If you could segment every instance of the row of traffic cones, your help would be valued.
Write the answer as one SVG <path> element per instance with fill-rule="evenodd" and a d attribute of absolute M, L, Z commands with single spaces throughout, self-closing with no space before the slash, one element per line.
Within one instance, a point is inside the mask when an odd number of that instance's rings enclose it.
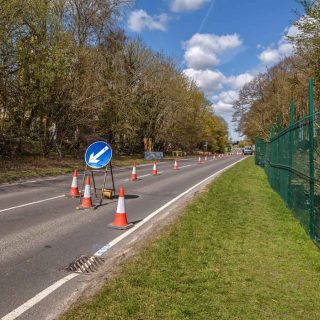
<path fill-rule="evenodd" d="M 73 197 L 71 198 L 76 198 L 80 197 L 80 194 L 78 186 L 77 177 L 78 179 L 78 174 L 77 170 L 74 170 L 72 180 L 72 182 L 68 196 Z M 130 179 L 132 181 L 136 181 L 138 180 L 136 163 L 133 163 L 132 173 Z M 153 165 L 152 171 L 152 175 L 158 175 L 159 173 L 157 169 L 157 162 L 155 161 Z M 201 157 L 198 158 L 198 164 L 202 164 L 206 161 L 208 161 L 208 157 L 206 155 L 203 161 Z M 177 160 L 175 160 L 173 166 L 172 170 L 179 170 L 179 165 Z M 86 177 L 85 194 L 88 187 L 86 186 L 90 185 L 90 177 Z M 224 157 L 220 153 L 217 157 Z M 213 157 L 213 161 L 214 159 L 215 161 L 216 157 L 214 154 Z M 88 189 L 87 192 L 88 194 Z"/>
<path fill-rule="evenodd" d="M 119 229 L 127 229 L 133 226 L 133 223 L 128 223 L 125 206 L 125 194 L 123 186 L 120 186 L 117 208 L 114 219 L 113 223 L 109 225 L 109 227 Z M 77 209 L 89 209 L 94 207 L 91 196 L 91 191 L 90 176 L 86 176 L 85 187 L 83 197 L 80 205 Z M 78 176 L 77 170 L 74 170 L 71 187 L 68 196 L 75 198 L 80 197 L 80 193 L 77 180 Z M 138 180 L 136 168 L 136 163 L 134 163 L 130 180 L 132 181 L 136 181 Z M 152 175 L 158 175 L 157 164 L 158 163 L 154 162 L 152 171 Z M 173 166 L 173 170 L 179 170 L 179 165 L 176 159 Z M 199 163 L 204 163 L 200 156 L 198 162 Z M 206 161 L 208 160 L 206 155 L 205 160 Z M 215 156 L 212 157 L 215 159 Z"/>

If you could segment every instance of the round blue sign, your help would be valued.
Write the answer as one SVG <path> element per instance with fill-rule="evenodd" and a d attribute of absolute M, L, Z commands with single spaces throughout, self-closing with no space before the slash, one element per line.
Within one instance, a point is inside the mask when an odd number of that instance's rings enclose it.
<path fill-rule="evenodd" d="M 97 169 L 104 167 L 109 163 L 112 157 L 112 150 L 109 144 L 103 141 L 99 141 L 92 143 L 87 149 L 85 153 L 85 161 L 88 166 L 92 168 Z"/>

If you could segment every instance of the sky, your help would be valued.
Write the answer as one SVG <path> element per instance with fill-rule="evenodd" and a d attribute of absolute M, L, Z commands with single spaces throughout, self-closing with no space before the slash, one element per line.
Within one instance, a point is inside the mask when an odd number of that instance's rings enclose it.
<path fill-rule="evenodd" d="M 295 34 L 296 30 L 291 23 L 297 19 L 296 9 L 302 11 L 295 0 L 136 0 L 127 12 L 126 16 L 123 22 L 123 27 L 131 37 L 139 37 L 151 48 L 173 58 L 186 75 L 194 80 L 212 103 L 215 113 L 225 119 L 229 127 L 229 134 L 232 140 L 242 139 L 235 130 L 232 120 L 233 109 L 232 104 L 237 99 L 239 91 L 244 84 L 252 80 L 257 73 L 263 72 L 286 56 L 290 56 L 293 52 L 292 46 L 286 41 L 285 36 Z"/>

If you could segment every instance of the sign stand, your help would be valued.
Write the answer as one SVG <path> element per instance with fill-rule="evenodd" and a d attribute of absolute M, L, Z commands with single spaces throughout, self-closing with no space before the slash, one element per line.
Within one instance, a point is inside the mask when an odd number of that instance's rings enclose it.
<path fill-rule="evenodd" d="M 105 170 L 93 169 L 88 169 L 88 165 L 85 166 L 85 169 L 83 177 L 81 189 L 80 194 L 79 203 L 81 204 L 82 199 L 83 195 L 83 191 L 85 186 L 85 179 L 88 175 L 92 177 L 93 188 L 95 197 L 99 198 L 95 181 L 94 174 L 95 173 L 99 173 L 104 171 L 104 175 L 103 184 L 101 190 L 99 205 L 97 206 L 101 206 L 103 201 L 103 192 L 105 189 L 106 182 L 108 173 L 108 166 L 110 172 L 112 184 L 112 190 L 114 196 L 116 193 L 115 187 L 113 173 L 111 160 L 108 165 L 105 168 Z"/>
<path fill-rule="evenodd" d="M 79 203 L 81 204 L 85 185 L 85 181 L 86 177 L 91 175 L 95 197 L 99 198 L 95 181 L 94 173 L 104 172 L 104 176 L 103 183 L 101 190 L 100 201 L 98 205 L 95 205 L 95 208 L 102 205 L 103 199 L 106 183 L 108 172 L 108 168 L 111 175 L 112 185 L 112 189 L 108 189 L 115 195 L 116 191 L 115 189 L 113 173 L 111 160 L 112 158 L 112 150 L 109 144 L 104 141 L 98 141 L 91 144 L 87 149 L 85 153 L 85 160 L 86 164 L 84 173 L 80 195 Z"/>

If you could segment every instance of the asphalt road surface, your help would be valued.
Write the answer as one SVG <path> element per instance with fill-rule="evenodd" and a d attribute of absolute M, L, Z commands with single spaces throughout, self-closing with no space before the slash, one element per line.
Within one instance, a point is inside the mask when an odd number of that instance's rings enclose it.
<path fill-rule="evenodd" d="M 91 255 L 99 251 L 103 257 L 105 245 L 126 232 L 112 229 L 107 227 L 113 220 L 116 209 L 117 200 L 105 200 L 104 205 L 95 210 L 88 210 L 80 211 L 75 209 L 78 204 L 78 200 L 68 198 L 64 196 L 69 190 L 71 182 L 71 176 L 58 177 L 0 186 L 0 317 L 7 320 L 14 319 L 50 319 L 55 312 L 49 309 L 64 306 L 73 292 L 79 289 L 81 281 L 88 281 L 85 275 L 80 274 L 73 278 L 75 274 L 64 270 L 74 259 L 82 254 Z M 242 159 L 242 155 L 235 155 L 214 160 L 211 159 L 200 166 L 195 158 L 179 162 L 180 170 L 172 171 L 172 161 L 158 163 L 159 176 L 151 176 L 152 165 L 137 166 L 137 173 L 141 180 L 134 182 L 129 181 L 131 173 L 131 168 L 114 169 L 116 189 L 123 184 L 126 194 L 126 209 L 129 222 L 139 222 L 193 186 L 219 171 Z M 103 175 L 99 175 L 96 180 L 97 185 L 101 187 Z M 78 181 L 81 185 L 81 174 Z"/>

